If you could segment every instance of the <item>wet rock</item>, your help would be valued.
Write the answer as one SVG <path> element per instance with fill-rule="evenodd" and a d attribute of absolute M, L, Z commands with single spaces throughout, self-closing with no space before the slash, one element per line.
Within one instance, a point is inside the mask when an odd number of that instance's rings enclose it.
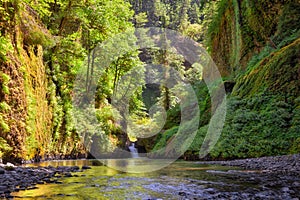
<path fill-rule="evenodd" d="M 216 193 L 215 189 L 211 188 L 209 188 L 205 190 L 207 193 L 212 194 Z"/>
<path fill-rule="evenodd" d="M 182 196 L 186 196 L 187 194 L 184 192 L 178 192 L 178 195 Z"/>
<path fill-rule="evenodd" d="M 58 181 L 54 181 L 54 183 L 58 184 L 62 184 L 64 182 Z"/>
<path fill-rule="evenodd" d="M 296 181 L 294 182 L 293 182 L 292 186 L 296 187 L 300 187 L 300 183 Z"/>
<path fill-rule="evenodd" d="M 89 166 L 82 166 L 82 170 L 91 169 L 91 167 Z"/>
<path fill-rule="evenodd" d="M 64 172 L 64 177 L 73 177 L 71 173 L 70 172 L 66 172 L 65 174 Z"/>
<path fill-rule="evenodd" d="M 100 185 L 98 184 L 93 184 L 92 187 L 100 187 Z"/>
<path fill-rule="evenodd" d="M 7 186 L 5 185 L 0 185 L 0 191 L 5 191 L 3 190 L 7 189 Z"/>
<path fill-rule="evenodd" d="M 280 191 L 285 192 L 289 192 L 291 190 L 287 187 L 284 187 L 280 189 L 282 190 Z"/>
<path fill-rule="evenodd" d="M 79 166 L 72 166 L 72 168 L 71 168 L 73 172 L 75 172 L 80 170 Z"/>
<path fill-rule="evenodd" d="M 67 167 L 55 167 L 51 166 L 45 167 L 21 167 L 15 166 L 9 163 L 5 165 L 1 164 L 0 171 L 0 199 L 2 196 L 6 198 L 10 196 L 11 192 L 29 189 L 32 190 L 37 188 L 36 184 L 53 183 L 60 184 L 63 182 L 58 181 L 58 177 L 72 177 L 71 172 L 76 172 L 80 170 L 79 166 Z"/>
<path fill-rule="evenodd" d="M 37 184 L 44 184 L 44 181 L 37 181 Z"/>

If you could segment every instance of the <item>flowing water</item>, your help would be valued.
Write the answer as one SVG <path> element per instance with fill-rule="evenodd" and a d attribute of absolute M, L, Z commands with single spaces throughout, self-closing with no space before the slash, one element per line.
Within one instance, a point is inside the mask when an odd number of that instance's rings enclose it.
<path fill-rule="evenodd" d="M 46 166 L 50 165 L 55 166 L 79 166 L 88 165 L 93 168 L 77 173 L 73 173 L 73 177 L 66 177 L 59 179 L 61 184 L 51 184 L 37 185 L 38 189 L 21 191 L 13 194 L 16 198 L 35 200 L 49 199 L 58 200 L 62 199 L 66 200 L 115 199 L 208 199 L 215 197 L 214 199 L 222 199 L 222 194 L 225 200 L 228 197 L 240 197 L 244 195 L 246 197 L 254 193 L 265 192 L 263 182 L 260 178 L 262 173 L 253 171 L 243 171 L 236 168 L 212 165 L 205 165 L 194 162 L 177 161 L 166 167 L 160 170 L 149 173 L 128 173 L 115 170 L 104 165 L 99 160 L 75 160 L 73 161 L 55 161 L 39 163 L 38 166 Z M 107 160 L 102 162 L 111 162 L 121 164 L 124 166 L 145 164 L 141 159 L 131 159 Z M 269 192 L 276 192 L 277 188 L 272 188 Z M 167 160 L 158 160 L 159 164 Z"/>
<path fill-rule="evenodd" d="M 138 158 L 139 157 L 137 148 L 135 148 L 135 143 L 133 143 L 128 147 L 131 153 L 133 159 L 134 158 Z"/>

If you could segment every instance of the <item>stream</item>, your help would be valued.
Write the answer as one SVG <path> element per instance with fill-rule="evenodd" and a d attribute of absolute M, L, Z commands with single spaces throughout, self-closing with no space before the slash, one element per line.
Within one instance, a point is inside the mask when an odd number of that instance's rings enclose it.
<path fill-rule="evenodd" d="M 49 199 L 57 200 L 62 199 L 66 200 L 115 199 L 147 199 L 151 200 L 158 199 L 290 199 L 297 200 L 300 195 L 299 190 L 300 182 L 299 178 L 286 176 L 282 177 L 267 174 L 260 171 L 248 171 L 233 167 L 200 164 L 196 162 L 189 162 L 179 160 L 160 170 L 148 173 L 128 173 L 120 171 L 107 167 L 97 160 L 67 160 L 63 161 L 52 161 L 35 164 L 31 164 L 26 166 L 91 166 L 91 168 L 82 172 L 73 173 L 73 177 L 62 177 L 58 183 L 54 184 L 41 184 L 37 185 L 36 189 L 13 192 L 14 199 L 30 200 Z M 108 162 L 121 163 L 125 166 L 133 167 L 137 165 L 145 164 L 145 159 L 137 158 L 132 159 L 125 159 L 105 160 L 104 163 Z M 157 160 L 157 162 L 169 162 L 166 160 Z"/>

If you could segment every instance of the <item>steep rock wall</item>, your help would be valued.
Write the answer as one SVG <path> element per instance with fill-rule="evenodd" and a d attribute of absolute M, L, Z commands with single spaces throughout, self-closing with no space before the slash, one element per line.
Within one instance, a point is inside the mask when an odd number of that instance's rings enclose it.
<path fill-rule="evenodd" d="M 48 67 L 44 62 L 44 47 L 50 47 L 53 42 L 52 36 L 43 25 L 34 11 L 29 7 L 22 3 L 4 3 L 5 13 L 7 18 L 1 22 L 1 45 L 6 47 L 6 49 L 1 49 L 0 70 L 0 100 L 1 105 L 0 111 L 1 115 L 0 122 L 0 157 L 5 161 L 19 163 L 23 160 L 38 159 L 45 157 L 63 156 L 72 154 L 76 155 L 76 149 L 84 150 L 79 141 L 79 137 L 75 135 L 65 136 L 64 129 L 64 111 L 58 104 L 60 98 L 56 94 L 56 86 L 53 82 Z"/>
<path fill-rule="evenodd" d="M 211 53 L 214 60 L 219 68 L 222 75 L 227 76 L 235 77 L 241 70 L 245 70 L 248 62 L 252 56 L 260 52 L 267 44 L 273 48 L 276 48 L 278 44 L 273 36 L 278 29 L 279 20 L 283 13 L 284 8 L 291 4 L 297 4 L 296 1 L 278 1 L 280 0 L 273 1 L 269 0 L 265 1 L 259 0 L 252 1 L 248 0 L 227 0 L 229 1 L 222 0 L 219 4 L 218 11 L 209 29 L 209 44 Z"/>

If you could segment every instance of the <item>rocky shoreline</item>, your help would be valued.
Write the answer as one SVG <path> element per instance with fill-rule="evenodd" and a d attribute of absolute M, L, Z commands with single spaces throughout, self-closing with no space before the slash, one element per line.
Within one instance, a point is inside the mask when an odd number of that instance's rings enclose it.
<path fill-rule="evenodd" d="M 224 177 L 229 179 L 240 180 L 242 184 L 257 185 L 257 188 L 249 188 L 243 191 L 230 192 L 217 189 L 212 185 L 203 190 L 204 199 L 226 199 L 230 198 L 239 199 L 286 199 L 299 200 L 300 192 L 300 154 L 293 155 L 279 156 L 270 157 L 254 158 L 225 161 L 200 161 L 195 163 L 204 164 L 228 166 L 232 166 L 244 169 L 246 170 L 230 170 L 226 172 L 211 170 L 206 171 L 213 176 Z M 51 166 L 45 167 L 33 167 L 15 166 L 12 164 L 0 165 L 0 198 L 13 199 L 12 193 L 24 190 L 36 189 L 38 184 L 46 184 L 48 183 L 61 184 L 60 177 L 85 176 L 81 174 L 76 174 L 76 172 L 80 172 L 91 167 L 83 165 L 82 167 L 76 166 L 61 166 L 55 167 Z M 195 194 L 202 190 L 195 186 L 194 191 L 185 190 L 183 189 L 174 194 L 186 199 L 203 199 L 203 198 Z M 193 188 L 194 182 L 196 180 L 192 180 L 189 188 Z M 227 187 L 225 183 L 224 187 Z"/>
<path fill-rule="evenodd" d="M 76 174 L 72 174 L 75 172 L 80 172 L 91 167 L 87 166 L 82 166 L 81 168 L 78 166 L 61 166 L 55 167 L 51 166 L 45 167 L 28 167 L 16 166 L 12 164 L 8 163 L 9 164 L 0 164 L 0 198 L 4 198 L 9 199 L 14 197 L 10 194 L 13 192 L 17 192 L 21 190 L 25 190 L 36 189 L 38 184 L 54 183 L 58 184 L 62 183 L 58 180 L 62 177 L 66 177 L 79 176 Z M 80 175 L 83 176 L 85 175 Z"/>
<path fill-rule="evenodd" d="M 300 176 L 300 154 L 292 154 L 294 155 L 274 156 L 268 157 L 254 158 L 242 159 L 226 161 L 201 161 L 197 163 L 202 164 L 214 164 L 226 166 L 231 166 L 240 167 L 247 170 L 260 170 L 264 173 L 275 173 L 279 174 L 288 175 Z"/>

